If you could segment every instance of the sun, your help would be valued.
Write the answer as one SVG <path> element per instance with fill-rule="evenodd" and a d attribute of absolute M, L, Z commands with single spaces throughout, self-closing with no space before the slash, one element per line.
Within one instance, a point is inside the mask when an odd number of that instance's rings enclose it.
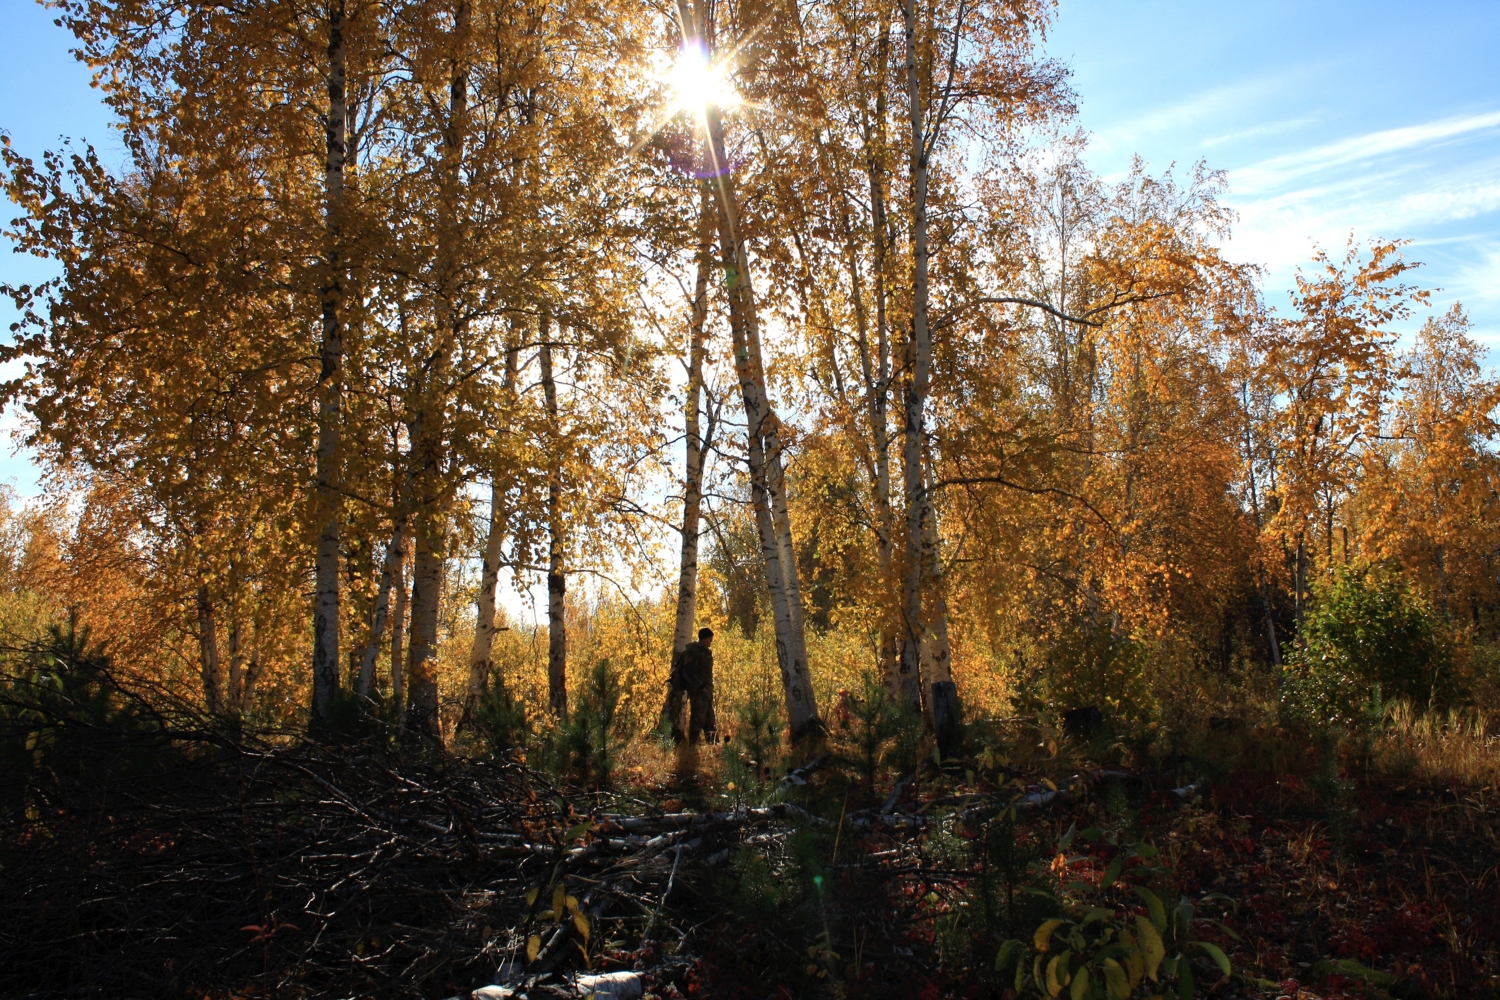
<path fill-rule="evenodd" d="M 712 62 L 702 47 L 694 42 L 683 46 L 665 78 L 672 91 L 672 112 L 689 111 L 701 116 L 710 105 L 724 110 L 732 109 L 740 104 L 740 98 L 727 78 L 727 68 L 724 64 Z"/>

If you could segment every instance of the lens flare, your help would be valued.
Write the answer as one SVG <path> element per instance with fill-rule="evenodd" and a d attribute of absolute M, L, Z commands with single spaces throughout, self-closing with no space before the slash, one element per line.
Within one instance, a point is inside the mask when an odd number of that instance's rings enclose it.
<path fill-rule="evenodd" d="M 690 111 L 700 115 L 711 105 L 725 110 L 739 106 L 740 100 L 727 78 L 726 65 L 713 63 L 701 46 L 694 44 L 683 45 L 666 79 L 673 93 L 673 111 Z"/>

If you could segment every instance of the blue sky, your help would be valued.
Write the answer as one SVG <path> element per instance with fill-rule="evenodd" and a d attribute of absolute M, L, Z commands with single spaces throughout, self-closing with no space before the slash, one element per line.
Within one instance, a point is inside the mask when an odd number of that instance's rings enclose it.
<path fill-rule="evenodd" d="M 1240 212 L 1230 256 L 1267 267 L 1266 300 L 1284 311 L 1295 268 L 1310 257 L 1314 242 L 1340 251 L 1346 239 L 1411 238 L 1407 256 L 1424 263 L 1415 280 L 1435 289 L 1434 307 L 1462 300 L 1485 343 L 1500 347 L 1500 3 L 1484 2 L 1339 2 L 1127 0 L 1062 0 L 1047 49 L 1072 67 L 1082 126 L 1092 134 L 1088 161 L 1101 174 L 1119 174 L 1139 152 L 1154 173 L 1176 161 L 1180 173 L 1200 158 L 1229 173 L 1228 203 Z"/>
<path fill-rule="evenodd" d="M 1295 267 L 1308 259 L 1315 241 L 1337 250 L 1351 231 L 1358 239 L 1410 237 L 1409 256 L 1426 264 L 1417 277 L 1427 287 L 1440 287 L 1435 307 L 1462 300 L 1486 343 L 1500 347 L 1500 5 L 1494 0 L 1440 2 L 1237 0 L 1062 0 L 1047 49 L 1072 67 L 1082 126 L 1092 134 L 1088 160 L 1103 175 L 1119 174 L 1139 152 L 1155 173 L 1176 162 L 1183 171 L 1200 158 L 1229 172 L 1229 203 L 1241 214 L 1230 256 L 1267 267 L 1267 300 L 1283 308 Z M 122 158 L 86 69 L 68 55 L 70 38 L 31 0 L 0 0 L 0 124 L 21 152 L 35 156 L 67 136 L 92 141 L 114 163 Z M 0 440 L 0 482 L 11 480 L 23 495 L 37 492 L 34 468 Z M 0 279 L 11 282 L 45 279 L 47 269 L 0 248 Z M 0 321 L 13 319 L 8 306 L 0 303 Z M 9 416 L 0 421 L 0 433 L 16 425 Z"/>

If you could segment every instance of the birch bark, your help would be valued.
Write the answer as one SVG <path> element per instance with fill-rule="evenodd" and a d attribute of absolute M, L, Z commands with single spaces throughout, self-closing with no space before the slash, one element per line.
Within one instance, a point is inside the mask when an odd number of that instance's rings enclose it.
<path fill-rule="evenodd" d="M 325 234 L 324 265 L 328 272 L 321 294 L 322 335 L 313 520 L 319 531 L 315 559 L 313 690 L 311 728 L 317 732 L 327 727 L 340 687 L 339 643 L 341 594 L 339 573 L 342 509 L 342 441 L 343 319 L 341 313 L 343 293 L 342 223 L 347 132 L 346 51 L 344 40 L 344 6 L 342 0 L 334 0 L 328 8 L 327 89 L 329 106 L 325 132 L 324 196 L 325 200 Z"/>
<path fill-rule="evenodd" d="M 498 471 L 492 461 L 489 521 L 483 557 L 479 590 L 476 600 L 476 628 L 469 659 L 469 683 L 461 727 L 473 724 L 473 715 L 488 686 L 489 677 L 493 667 L 492 649 L 496 626 L 496 589 L 498 582 L 506 524 L 504 489 Z M 514 396 L 519 346 L 513 334 L 506 346 L 505 371 L 501 388 L 502 396 L 507 403 L 514 403 Z"/>
<path fill-rule="evenodd" d="M 717 225 L 725 270 L 736 371 L 747 420 L 747 452 L 753 506 L 772 605 L 778 660 L 786 698 L 790 736 L 795 740 L 823 731 L 809 679 L 800 592 L 785 491 L 781 429 L 766 392 L 757 314 L 747 250 L 739 230 L 737 194 L 725 146 L 721 109 L 711 104 L 704 107 L 704 149 L 718 208 Z M 701 45 L 711 58 L 705 23 L 684 0 L 678 0 L 686 42 Z"/>
<path fill-rule="evenodd" d="M 547 582 L 548 596 L 548 688 L 550 709 L 556 716 L 565 717 L 567 712 L 566 664 L 567 660 L 565 546 L 562 506 L 561 464 L 559 460 L 560 432 L 556 387 L 554 375 L 550 320 L 544 314 L 539 331 L 539 362 L 548 427 L 549 447 L 552 457 L 548 478 L 547 512 L 549 539 Z"/>
<path fill-rule="evenodd" d="M 405 544 L 404 532 L 405 518 L 397 511 L 396 523 L 382 563 L 382 574 L 378 589 L 370 637 L 362 655 L 357 691 L 359 697 L 367 699 L 372 697 L 376 664 L 388 622 L 392 591 L 395 579 L 400 570 L 401 553 Z"/>
<path fill-rule="evenodd" d="M 711 191 L 705 183 L 700 198 L 698 265 L 689 324 L 688 380 L 685 404 L 685 473 L 679 580 L 673 648 L 673 657 L 695 638 L 696 607 L 698 587 L 698 557 L 705 443 L 702 433 L 703 368 L 708 304 L 708 283 L 712 266 L 714 208 Z"/>
<path fill-rule="evenodd" d="M 390 661 L 392 711 L 395 718 L 404 720 L 405 682 L 405 641 L 408 615 L 409 593 L 407 571 L 409 543 L 404 535 L 396 551 L 395 602 L 391 625 L 392 631 Z"/>
<path fill-rule="evenodd" d="M 196 593 L 196 601 L 199 630 L 201 672 L 206 704 L 210 713 L 217 716 L 223 714 L 225 708 L 224 681 L 218 646 L 217 624 L 214 606 L 207 586 L 200 586 Z"/>
<path fill-rule="evenodd" d="M 931 722 L 940 736 L 957 733 L 959 708 L 951 673 L 945 602 L 937 599 L 940 582 L 935 508 L 923 474 L 923 457 L 926 443 L 925 406 L 930 384 L 932 342 L 929 321 L 929 281 L 930 255 L 928 237 L 929 140 L 926 130 L 917 49 L 917 0 L 903 0 L 906 53 L 906 82 L 909 122 L 909 164 L 912 191 L 911 234 L 913 259 L 911 332 L 906 358 L 908 369 L 904 392 L 903 475 L 906 498 L 907 561 L 903 603 L 906 629 L 902 669 L 920 678 L 930 699 Z"/>
<path fill-rule="evenodd" d="M 416 394 L 416 411 L 410 425 L 414 489 L 411 497 L 415 546 L 411 608 L 411 642 L 407 671 L 408 695 L 407 730 L 436 742 L 441 740 L 436 669 L 437 635 L 446 560 L 449 499 L 446 406 L 452 360 L 464 320 L 459 300 L 459 267 L 463 230 L 459 208 L 468 124 L 468 68 L 465 49 L 469 15 L 468 4 L 461 3 L 456 7 L 451 38 L 454 53 L 450 68 L 448 110 L 443 130 L 434 272 L 437 342 Z"/>

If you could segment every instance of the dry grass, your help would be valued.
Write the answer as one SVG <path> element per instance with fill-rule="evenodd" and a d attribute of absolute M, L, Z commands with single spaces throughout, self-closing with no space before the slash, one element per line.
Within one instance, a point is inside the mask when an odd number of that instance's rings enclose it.
<path fill-rule="evenodd" d="M 1481 710 L 1450 710 L 1446 712 L 1417 712 L 1404 700 L 1392 706 L 1387 713 L 1386 726 L 1376 742 L 1376 767 L 1399 776 L 1410 776 L 1424 781 L 1476 787 L 1500 786 L 1500 734 L 1493 732 L 1489 716 Z"/>

